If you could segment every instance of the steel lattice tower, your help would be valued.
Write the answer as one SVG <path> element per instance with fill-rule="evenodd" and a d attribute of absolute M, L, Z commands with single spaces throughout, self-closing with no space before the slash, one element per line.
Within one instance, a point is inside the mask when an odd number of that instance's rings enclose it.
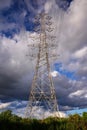
<path fill-rule="evenodd" d="M 30 92 L 29 101 L 27 106 L 26 115 L 28 117 L 34 117 L 34 113 L 38 112 L 36 111 L 42 108 L 43 109 L 50 112 L 51 113 L 58 112 L 58 108 L 57 101 L 56 97 L 55 90 L 52 77 L 51 72 L 50 64 L 49 59 L 50 56 L 49 51 L 49 47 L 50 47 L 46 40 L 47 40 L 47 35 L 46 31 L 50 32 L 54 29 L 51 26 L 51 17 L 44 13 L 42 13 L 37 16 L 39 17 L 36 17 L 36 23 L 38 20 L 39 25 L 39 29 L 40 35 L 39 33 L 40 42 L 37 47 L 38 47 L 37 61 L 34 75 L 31 88 Z M 49 27 L 46 27 L 47 26 Z"/>

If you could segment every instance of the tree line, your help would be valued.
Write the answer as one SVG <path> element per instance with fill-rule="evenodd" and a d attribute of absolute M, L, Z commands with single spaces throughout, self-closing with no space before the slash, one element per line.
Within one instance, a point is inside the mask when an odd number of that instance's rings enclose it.
<path fill-rule="evenodd" d="M 13 114 L 12 113 L 10 110 L 6 110 L 8 111 L 5 111 L 1 113 L 0 114 L 0 130 L 87 130 L 87 112 L 85 112 L 81 115 L 77 114 L 71 115 L 69 117 L 65 118 L 49 117 L 45 119 L 41 120 L 34 119 L 24 118 L 18 116 Z"/>

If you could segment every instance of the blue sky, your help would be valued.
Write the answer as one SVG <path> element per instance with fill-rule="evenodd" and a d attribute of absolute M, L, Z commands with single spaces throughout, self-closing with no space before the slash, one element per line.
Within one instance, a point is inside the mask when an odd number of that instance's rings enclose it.
<path fill-rule="evenodd" d="M 55 79 L 54 77 L 56 93 L 59 104 L 61 110 L 65 111 L 77 108 L 86 108 L 87 106 L 87 28 L 87 1 L 85 0 L 82 1 L 78 0 L 36 0 L 38 1 L 32 0 L 1 0 L 0 3 L 0 109 L 2 109 L 2 105 L 10 103 L 9 97 L 12 98 L 12 101 L 17 100 L 22 100 L 27 100 L 29 94 L 28 90 L 30 89 L 32 78 L 33 77 L 32 72 L 33 70 L 31 62 L 28 57 L 25 56 L 30 52 L 28 51 L 30 51 L 27 45 L 33 43 L 32 39 L 30 38 L 31 34 L 37 37 L 38 34 L 34 32 L 34 18 L 36 15 L 44 10 L 47 13 L 52 16 L 53 20 L 53 23 L 55 28 L 54 33 L 56 37 L 55 44 L 59 46 L 54 50 L 61 56 L 58 57 L 56 61 L 54 61 L 54 66 L 52 71 L 58 71 L 58 75 Z M 9 108 L 12 108 L 10 104 Z M 6 110 L 9 107 L 5 107 Z M 52 49 L 51 52 L 53 51 Z M 16 104 L 15 107 L 16 109 Z"/>
<path fill-rule="evenodd" d="M 71 71 L 63 68 L 63 67 L 62 63 L 55 63 L 54 65 L 55 67 L 56 72 L 57 71 L 62 75 L 63 75 L 72 80 L 77 80 L 77 78 L 75 74 L 75 71 Z"/>

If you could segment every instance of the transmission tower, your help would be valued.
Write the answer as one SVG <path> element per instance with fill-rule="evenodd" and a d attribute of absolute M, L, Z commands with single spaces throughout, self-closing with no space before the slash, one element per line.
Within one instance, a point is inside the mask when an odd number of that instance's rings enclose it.
<path fill-rule="evenodd" d="M 55 91 L 55 90 L 51 73 L 50 60 L 51 58 L 55 58 L 56 54 L 53 54 L 49 51 L 51 51 L 53 47 L 54 49 L 56 45 L 52 43 L 52 44 L 47 43 L 47 39 L 51 39 L 52 42 L 54 38 L 55 40 L 55 36 L 46 35 L 48 34 L 48 32 L 53 32 L 53 28 L 51 26 L 52 22 L 51 21 L 51 17 L 44 13 L 40 13 L 35 19 L 35 23 L 37 26 L 35 30 L 38 33 L 39 37 L 40 38 L 38 38 L 40 42 L 37 44 L 28 45 L 31 46 L 33 48 L 34 48 L 33 54 L 30 55 L 31 59 L 35 58 L 35 56 L 37 56 L 36 58 L 37 59 L 36 66 L 33 79 L 31 88 L 30 92 L 29 101 L 27 106 L 26 115 L 27 117 L 31 117 L 32 118 L 36 116 L 38 111 L 40 112 L 41 108 L 43 111 L 43 115 L 45 111 L 49 111 L 51 113 L 59 112 L 57 102 Z M 38 49 L 38 51 L 37 55 L 35 53 L 35 49 Z"/>

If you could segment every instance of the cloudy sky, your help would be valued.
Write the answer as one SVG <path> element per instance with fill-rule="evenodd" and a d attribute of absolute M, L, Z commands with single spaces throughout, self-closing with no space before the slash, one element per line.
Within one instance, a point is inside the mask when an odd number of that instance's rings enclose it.
<path fill-rule="evenodd" d="M 54 63 L 52 69 L 52 71 L 56 92 L 57 97 L 59 105 L 59 109 L 62 111 L 67 111 L 73 109 L 80 109 L 87 108 L 87 0 L 30 0 L 0 0 L 0 110 L 12 109 L 17 114 L 20 109 L 23 110 L 26 105 L 29 94 L 29 90 L 31 86 L 31 83 L 33 75 L 33 67 L 31 61 L 28 56 L 30 50 L 29 49 L 28 45 L 32 43 L 31 35 L 38 36 L 34 31 L 34 17 L 39 13 L 43 11 L 47 13 L 52 16 L 55 30 L 54 33 L 56 37 L 55 43 L 57 47 L 55 52 L 60 55 Z M 57 71 L 56 77 L 54 76 Z"/>

